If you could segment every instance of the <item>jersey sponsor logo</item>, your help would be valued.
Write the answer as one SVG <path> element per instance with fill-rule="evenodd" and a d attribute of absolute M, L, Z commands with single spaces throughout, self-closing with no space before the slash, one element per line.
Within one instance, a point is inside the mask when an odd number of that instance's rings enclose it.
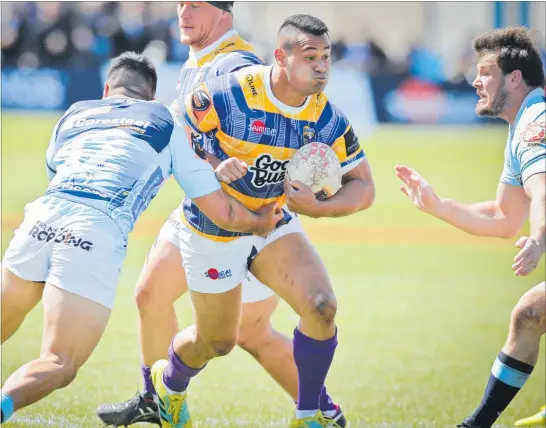
<path fill-rule="evenodd" d="M 303 129 L 303 136 L 304 144 L 308 144 L 312 142 L 315 136 L 315 130 L 309 126 L 305 125 Z"/>
<path fill-rule="evenodd" d="M 257 96 L 258 95 L 254 82 L 254 76 L 251 74 L 247 74 L 245 78 L 245 79 L 250 90 L 253 96 Z"/>
<path fill-rule="evenodd" d="M 85 240 L 76 237 L 71 229 L 63 228 L 53 228 L 38 220 L 29 232 L 29 236 L 39 241 L 58 243 L 63 243 L 68 246 L 81 249 L 88 252 L 92 250 L 94 245 L 91 241 Z"/>
<path fill-rule="evenodd" d="M 205 273 L 205 277 L 206 277 L 212 280 L 221 280 L 232 276 L 231 270 L 229 269 L 221 271 L 218 271 L 218 270 L 214 268 L 210 268 Z"/>
<path fill-rule="evenodd" d="M 346 150 L 346 156 L 348 157 L 357 152 L 360 146 L 359 143 L 358 138 L 355 134 L 352 125 L 347 132 L 344 137 Z"/>
<path fill-rule="evenodd" d="M 546 123 L 543 119 L 543 121 L 535 121 L 529 124 L 523 132 L 521 139 L 524 146 L 529 147 L 537 146 L 546 143 L 546 138 L 545 131 Z"/>
<path fill-rule="evenodd" d="M 52 187 L 48 190 L 46 194 L 52 193 L 56 191 L 70 190 L 79 191 L 91 194 L 99 197 L 105 199 L 111 195 L 108 193 L 102 192 L 96 189 L 91 188 L 87 187 L 71 182 L 62 182 Z M 71 181 L 71 178 L 67 179 Z"/>
<path fill-rule="evenodd" d="M 67 122 L 65 127 L 64 125 L 61 130 L 69 130 L 74 128 L 78 128 L 96 125 L 113 125 L 121 127 L 128 127 L 136 129 L 142 132 L 142 128 L 146 129 L 151 125 L 151 121 L 144 121 L 127 118 L 115 118 L 93 119 L 82 119 L 84 118 L 73 121 Z"/>
<path fill-rule="evenodd" d="M 199 133 L 193 132 L 191 132 L 191 137 L 192 147 L 193 151 L 197 154 L 198 157 L 204 160 L 207 160 L 207 154 L 205 150 L 204 149 L 205 144 L 204 143 L 204 135 Z"/>
<path fill-rule="evenodd" d="M 196 111 L 202 112 L 208 110 L 211 105 L 211 100 L 207 92 L 203 89 L 200 88 L 195 90 L 192 94 L 192 108 Z"/>
<path fill-rule="evenodd" d="M 223 51 L 227 49 L 235 46 L 235 42 L 230 42 L 230 43 L 215 50 L 215 54 L 217 55 L 219 54 Z"/>
<path fill-rule="evenodd" d="M 251 133 L 252 132 L 259 134 L 263 134 L 269 136 L 276 136 L 277 132 L 277 130 L 275 129 L 266 127 L 264 122 L 260 120 L 256 120 L 249 124 L 248 129 Z"/>
<path fill-rule="evenodd" d="M 279 183 L 283 181 L 285 176 L 287 165 L 290 160 L 275 160 L 268 154 L 261 154 L 256 160 L 254 165 L 249 168 L 253 175 L 251 182 L 256 187 L 261 188 L 266 185 Z"/>

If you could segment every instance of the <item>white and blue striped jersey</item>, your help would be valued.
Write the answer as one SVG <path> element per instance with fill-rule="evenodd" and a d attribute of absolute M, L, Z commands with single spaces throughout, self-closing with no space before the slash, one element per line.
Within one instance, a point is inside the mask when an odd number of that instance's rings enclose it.
<path fill-rule="evenodd" d="M 521 187 L 530 176 L 540 173 L 546 173 L 546 139 L 545 135 L 546 115 L 546 97 L 543 89 L 537 88 L 529 93 L 521 105 L 513 125 L 509 127 L 508 137 L 505 149 L 505 159 L 504 168 L 500 179 L 502 183 Z"/>
<path fill-rule="evenodd" d="M 176 120 L 174 112 L 160 103 L 153 101 L 142 101 L 124 97 L 113 97 L 100 100 L 82 101 L 71 106 L 55 127 L 46 156 L 48 174 L 51 180 L 46 194 L 90 206 L 110 216 L 117 224 L 125 235 L 131 231 L 135 222 L 151 201 L 167 178 L 172 174 L 188 197 L 195 198 L 206 195 L 220 189 L 220 185 L 210 164 L 196 156 L 183 129 Z"/>

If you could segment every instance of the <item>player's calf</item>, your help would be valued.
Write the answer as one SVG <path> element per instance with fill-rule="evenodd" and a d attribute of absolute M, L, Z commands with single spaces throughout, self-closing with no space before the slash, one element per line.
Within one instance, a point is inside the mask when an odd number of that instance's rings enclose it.
<path fill-rule="evenodd" d="M 531 374 L 538 358 L 540 339 L 545 330 L 546 296 L 545 283 L 541 283 L 523 295 L 512 312 L 509 334 L 505 345 L 494 362 L 482 401 L 471 417 L 465 419 L 462 426 L 472 428 L 490 428 L 522 388 Z"/>

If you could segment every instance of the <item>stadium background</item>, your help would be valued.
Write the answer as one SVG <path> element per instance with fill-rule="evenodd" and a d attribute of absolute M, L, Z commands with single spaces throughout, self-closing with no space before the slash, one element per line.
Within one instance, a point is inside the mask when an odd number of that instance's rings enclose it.
<path fill-rule="evenodd" d="M 543 57 L 546 14 L 544 2 L 389 2 L 385 3 L 333 2 L 250 2 L 235 4 L 236 26 L 241 34 L 255 44 L 264 58 L 270 61 L 276 29 L 289 13 L 312 13 L 325 20 L 331 29 L 335 64 L 327 92 L 348 116 L 359 133 L 376 179 L 377 199 L 371 210 L 343 219 L 305 220 L 306 229 L 327 264 L 338 297 L 340 345 L 328 381 L 331 393 L 342 405 L 354 427 L 453 427 L 479 403 L 492 361 L 505 340 L 510 311 L 522 293 L 544 277 L 544 261 L 530 278 L 514 278 L 509 267 L 516 252 L 513 241 L 471 237 L 418 212 L 399 190 L 393 167 L 400 162 L 417 168 L 434 185 L 439 194 L 471 202 L 493 197 L 501 169 L 506 129 L 504 122 L 478 119 L 474 115 L 475 91 L 470 85 L 474 72 L 470 40 L 477 34 L 493 27 L 524 24 L 536 30 Z M 50 134 L 61 111 L 77 100 L 99 97 L 109 58 L 127 49 L 145 51 L 159 68 L 159 99 L 170 103 L 179 71 L 189 52 L 178 40 L 175 2 L 1 2 L 2 117 L 2 255 L 23 215 L 24 205 L 42 194 L 47 186 L 44 157 Z M 125 400 L 140 387 L 139 356 L 133 288 L 147 251 L 165 219 L 180 200 L 181 193 L 171 179 L 136 225 L 122 273 L 112 319 L 98 348 L 72 385 L 20 413 L 6 427 L 99 427 L 93 411 L 99 403 Z M 232 355 L 214 362 L 191 385 L 190 405 L 198 427 L 287 427 L 292 403 L 247 353 L 237 349 Z M 2 379 L 39 352 L 41 307 L 32 312 L 16 336 L 2 348 Z M 545 402 L 545 355 L 543 346 L 539 363 L 527 385 L 499 421 L 498 427 L 512 426 L 515 419 L 530 414 Z M 276 327 L 289 334 L 298 319 L 283 303 L 273 318 Z M 191 323 L 191 309 L 186 297 L 177 303 L 181 324 Z"/>

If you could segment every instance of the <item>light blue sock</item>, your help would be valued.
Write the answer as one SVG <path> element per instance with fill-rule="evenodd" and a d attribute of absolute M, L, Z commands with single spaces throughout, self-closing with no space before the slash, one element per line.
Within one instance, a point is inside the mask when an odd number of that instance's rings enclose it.
<path fill-rule="evenodd" d="M 14 406 L 13 399 L 8 395 L 2 392 L 1 397 L 1 412 L 2 414 L 1 423 L 5 423 L 13 414 L 14 410 Z"/>

